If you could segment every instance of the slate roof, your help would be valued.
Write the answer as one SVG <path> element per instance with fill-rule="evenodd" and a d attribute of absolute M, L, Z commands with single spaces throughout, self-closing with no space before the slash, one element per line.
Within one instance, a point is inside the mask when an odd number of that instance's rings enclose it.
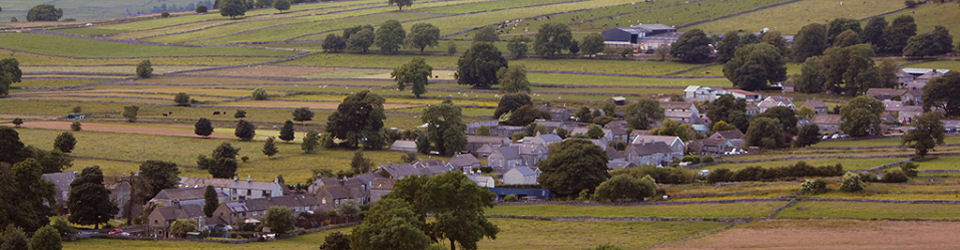
<path fill-rule="evenodd" d="M 736 129 L 731 129 L 733 130 L 729 130 L 716 132 L 716 134 L 718 134 L 724 138 L 729 140 L 730 139 L 739 139 L 743 138 L 744 135 L 740 130 Z"/>
<path fill-rule="evenodd" d="M 803 107 L 807 107 L 813 110 L 815 110 L 819 108 L 823 109 L 828 107 L 822 100 L 814 98 L 806 101 L 800 106 Z"/>
<path fill-rule="evenodd" d="M 471 154 L 458 154 L 454 156 L 449 160 L 450 164 L 455 167 L 459 167 L 472 166 L 472 165 L 480 163 L 480 162 L 476 157 Z"/>
<path fill-rule="evenodd" d="M 397 179 L 401 179 L 407 176 L 416 175 L 420 175 L 422 174 L 419 169 L 408 163 L 402 164 L 389 164 L 382 167 L 382 171 L 383 170 L 388 172 L 392 178 Z"/>
<path fill-rule="evenodd" d="M 648 155 L 656 153 L 660 153 L 667 154 L 673 153 L 672 148 L 665 143 L 661 142 L 654 142 L 656 143 L 637 144 L 629 145 L 626 151 L 638 155 Z"/>
<path fill-rule="evenodd" d="M 623 152 L 621 152 L 612 147 L 608 147 L 606 151 L 606 153 L 608 157 L 609 160 L 619 159 L 623 159 L 627 157 L 626 156 Z"/>
<path fill-rule="evenodd" d="M 492 136 L 484 136 L 468 135 L 467 138 L 467 142 L 470 143 L 478 143 L 495 144 L 499 144 L 505 141 L 506 139 L 504 138 Z"/>
<path fill-rule="evenodd" d="M 668 101 L 664 102 L 659 102 L 660 107 L 666 110 L 676 109 L 689 110 L 693 104 L 689 102 L 673 102 Z"/>
<path fill-rule="evenodd" d="M 812 122 L 816 124 L 839 124 L 841 121 L 841 116 L 836 114 L 817 114 L 812 120 Z"/>
<path fill-rule="evenodd" d="M 180 177 L 180 182 L 179 186 L 184 188 L 191 187 L 204 187 L 208 186 L 243 189 L 268 190 L 273 190 L 278 184 L 271 182 L 262 182 L 252 181 L 215 178 L 195 177 Z"/>
<path fill-rule="evenodd" d="M 264 211 L 274 206 L 293 207 L 300 207 L 319 206 L 317 199 L 309 195 L 290 195 L 286 196 L 267 198 L 252 199 L 240 201 L 235 201 L 224 203 L 233 213 L 240 212 Z"/>
<path fill-rule="evenodd" d="M 392 179 L 386 178 L 379 177 L 381 178 L 377 178 L 372 182 L 371 189 L 372 190 L 392 190 L 395 183 L 396 182 Z"/>
<path fill-rule="evenodd" d="M 191 200 L 204 199 L 206 189 L 204 188 L 177 188 L 165 189 L 158 192 L 154 199 L 180 200 Z"/>
<path fill-rule="evenodd" d="M 517 146 L 502 146 L 497 149 L 504 157 L 504 159 L 509 160 L 516 160 L 521 159 L 519 147 Z"/>
<path fill-rule="evenodd" d="M 41 178 L 47 181 L 53 183 L 56 188 L 61 191 L 70 191 L 70 185 L 77 176 L 77 171 L 72 171 L 70 172 L 53 173 L 43 174 Z"/>
<path fill-rule="evenodd" d="M 521 167 L 517 167 L 513 168 L 515 169 L 523 176 L 535 176 L 536 174 L 537 173 L 530 168 L 525 166 L 519 166 Z"/>
<path fill-rule="evenodd" d="M 184 205 L 176 205 L 160 207 L 157 207 L 156 210 L 161 216 L 164 220 L 169 221 L 179 219 L 188 218 L 192 218 L 205 217 L 202 206 L 193 204 L 188 204 Z"/>

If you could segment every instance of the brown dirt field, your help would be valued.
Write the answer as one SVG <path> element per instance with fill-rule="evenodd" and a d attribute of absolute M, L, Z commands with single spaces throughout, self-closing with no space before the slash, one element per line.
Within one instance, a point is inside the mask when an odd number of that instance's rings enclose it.
<path fill-rule="evenodd" d="M 948 222 L 908 222 L 841 220 L 769 220 L 738 226 L 728 230 L 696 239 L 664 246 L 657 249 L 735 249 L 758 248 L 793 249 L 954 249 L 960 247 L 956 240 L 960 235 L 960 223 Z"/>
<path fill-rule="evenodd" d="M 307 107 L 311 109 L 324 109 L 333 110 L 337 108 L 340 102 L 308 102 L 286 101 L 241 101 L 235 102 L 224 103 L 218 106 L 229 107 L 239 107 L 262 108 L 294 108 Z M 396 104 L 386 103 L 384 105 L 384 109 L 399 109 L 417 107 L 423 105 L 407 104 Z"/>
<path fill-rule="evenodd" d="M 247 76 L 282 77 L 293 77 L 334 71 L 338 69 L 334 67 L 320 67 L 298 66 L 286 66 L 264 65 L 258 65 L 258 66 L 238 68 L 196 72 L 190 74 L 205 75 L 217 75 L 240 76 Z"/>
<path fill-rule="evenodd" d="M 111 132 L 116 133 L 144 134 L 153 135 L 171 136 L 194 137 L 198 136 L 194 134 L 192 126 L 179 124 L 151 124 L 153 127 L 133 125 L 128 125 L 108 123 L 85 123 L 81 121 L 81 126 L 84 131 Z M 70 130 L 71 121 L 27 121 L 21 126 L 27 128 L 55 129 L 58 130 Z M 231 139 L 236 138 L 232 135 L 219 133 L 215 132 L 209 137 L 214 138 Z"/>

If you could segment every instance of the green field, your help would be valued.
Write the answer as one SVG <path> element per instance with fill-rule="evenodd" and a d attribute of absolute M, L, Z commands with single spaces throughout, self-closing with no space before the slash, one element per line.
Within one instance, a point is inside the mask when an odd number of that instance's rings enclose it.
<path fill-rule="evenodd" d="M 204 48 L 196 47 L 149 45 L 102 41 L 44 34 L 24 33 L 0 33 L 0 47 L 50 55 L 56 55 L 86 57 L 138 57 L 163 56 L 241 55 L 272 55 L 276 56 L 291 55 L 291 52 L 260 49 L 255 48 L 225 47 Z"/>
<path fill-rule="evenodd" d="M 887 137 L 885 138 L 874 139 L 856 140 L 834 140 L 822 142 L 813 145 L 814 148 L 821 147 L 860 147 L 883 146 L 900 146 L 900 137 Z M 960 143 L 960 136 L 948 136 L 944 138 L 946 144 L 955 144 Z M 911 152 L 907 149 L 903 149 L 907 152 Z"/>
<path fill-rule="evenodd" d="M 593 217 L 720 217 L 761 217 L 765 216 L 777 208 L 783 206 L 786 202 L 750 202 L 748 203 L 710 204 L 685 205 L 679 204 L 674 204 L 623 206 L 570 205 L 511 205 L 497 206 L 486 213 L 493 215 L 530 215 L 550 217 L 582 216 Z"/>
<path fill-rule="evenodd" d="M 954 71 L 960 71 L 960 61 L 932 61 L 928 62 L 924 62 L 910 65 L 904 67 L 919 68 L 927 68 L 944 69 L 948 69 Z M 960 30 L 959 26 L 957 30 Z"/>
<path fill-rule="evenodd" d="M 498 233 L 496 240 L 485 239 L 479 242 L 479 249 L 584 249 L 603 244 L 608 244 L 627 249 L 637 249 L 646 248 L 656 244 L 672 241 L 723 228 L 726 224 L 719 222 L 625 222 L 613 221 L 589 222 L 567 221 L 563 222 L 508 219 L 489 219 L 502 230 Z"/>
<path fill-rule="evenodd" d="M 883 203 L 849 202 L 799 202 L 788 208 L 781 211 L 776 217 L 847 217 L 863 219 L 882 218 L 899 218 L 942 219 L 956 219 L 960 218 L 960 205 L 946 204 L 897 204 Z"/>
<path fill-rule="evenodd" d="M 803 161 L 811 165 L 820 166 L 842 164 L 844 170 L 852 170 L 873 168 L 881 165 L 907 159 L 905 158 L 871 158 L 869 159 L 817 159 L 795 160 L 766 161 L 751 163 L 722 163 L 703 167 L 706 169 L 716 169 L 723 168 L 732 169 L 737 169 L 754 166 L 758 166 L 770 168 L 775 167 L 783 167 L 795 164 L 800 161 Z"/>
<path fill-rule="evenodd" d="M 888 22 L 892 22 L 897 17 L 903 15 L 909 15 L 913 16 L 917 25 L 917 33 L 926 33 L 932 31 L 935 25 L 940 25 L 945 27 L 951 31 L 954 41 L 960 40 L 960 23 L 956 22 L 955 18 L 960 14 L 960 10 L 955 3 L 934 4 L 933 2 L 929 2 L 914 9 L 908 9 L 894 13 L 885 16 Z M 866 25 L 866 21 L 862 24 Z"/>
<path fill-rule="evenodd" d="M 960 157 L 937 157 L 936 159 L 915 162 L 919 165 L 919 170 L 960 170 Z"/>
<path fill-rule="evenodd" d="M 904 7 L 904 2 L 897 0 L 849 1 L 802 0 L 801 1 L 716 21 L 693 26 L 685 29 L 699 28 L 709 33 L 724 33 L 729 31 L 740 30 L 751 32 L 758 32 L 765 28 L 780 31 L 786 34 L 795 34 L 801 27 L 810 23 L 826 23 L 835 18 L 841 17 L 857 19 L 868 17 Z"/>

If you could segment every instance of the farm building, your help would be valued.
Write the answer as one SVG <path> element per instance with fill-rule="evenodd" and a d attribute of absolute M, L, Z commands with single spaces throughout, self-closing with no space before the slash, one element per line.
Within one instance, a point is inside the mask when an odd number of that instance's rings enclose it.
<path fill-rule="evenodd" d="M 674 27 L 662 24 L 641 24 L 625 28 L 616 28 L 608 30 L 602 32 L 606 45 L 617 47 L 633 47 L 637 48 L 641 51 L 647 51 L 654 50 L 663 46 L 669 46 L 678 39 L 681 33 Z"/>

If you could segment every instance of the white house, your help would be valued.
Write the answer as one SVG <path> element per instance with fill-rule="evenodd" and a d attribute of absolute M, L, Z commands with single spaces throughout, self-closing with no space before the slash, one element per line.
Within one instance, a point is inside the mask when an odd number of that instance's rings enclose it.
<path fill-rule="evenodd" d="M 216 191 L 225 193 L 229 200 L 241 200 L 283 196 L 284 187 L 275 179 L 273 182 L 263 182 L 251 181 L 249 177 L 245 181 L 239 180 L 235 177 L 231 179 L 196 177 L 180 177 L 179 188 L 197 188 L 209 186 L 213 186 Z"/>
<path fill-rule="evenodd" d="M 467 174 L 467 177 L 471 180 L 477 183 L 478 186 L 484 187 L 491 188 L 495 187 L 495 180 L 493 177 L 484 175 L 476 174 Z"/>
<path fill-rule="evenodd" d="M 506 172 L 503 176 L 503 183 L 507 185 L 533 185 L 538 184 L 537 179 L 539 175 L 538 171 L 533 170 L 528 167 L 515 167 Z"/>

